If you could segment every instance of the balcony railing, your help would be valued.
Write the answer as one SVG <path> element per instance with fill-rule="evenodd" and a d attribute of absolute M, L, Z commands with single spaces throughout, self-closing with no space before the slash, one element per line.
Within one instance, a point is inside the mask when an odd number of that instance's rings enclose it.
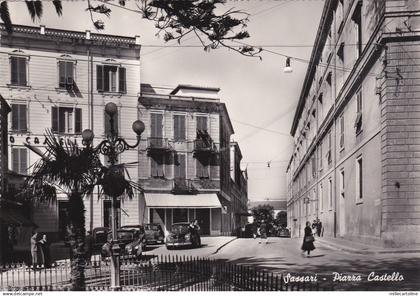
<path fill-rule="evenodd" d="M 194 194 L 198 191 L 197 190 L 193 185 L 193 184 L 192 180 L 181 178 L 175 178 L 173 181 L 173 185 L 172 190 L 171 190 L 173 194 Z"/>
<path fill-rule="evenodd" d="M 153 137 L 149 137 L 147 140 L 147 149 L 148 151 L 163 152 L 168 152 L 171 150 L 171 146 L 170 146 L 167 138 Z"/>
<path fill-rule="evenodd" d="M 217 147 L 215 143 L 214 143 L 212 139 L 198 139 L 194 140 L 194 147 L 193 152 L 196 153 L 217 153 Z"/>

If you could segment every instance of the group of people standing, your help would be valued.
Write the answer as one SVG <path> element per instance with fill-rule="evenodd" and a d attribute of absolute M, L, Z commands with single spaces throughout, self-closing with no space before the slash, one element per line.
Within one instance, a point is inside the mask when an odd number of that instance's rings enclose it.
<path fill-rule="evenodd" d="M 31 240 L 31 248 L 32 264 L 35 268 L 40 266 L 49 267 L 51 266 L 50 249 L 50 245 L 47 239 L 47 238 L 46 234 L 41 234 L 37 232 L 35 232 L 32 236 L 30 242 Z"/>

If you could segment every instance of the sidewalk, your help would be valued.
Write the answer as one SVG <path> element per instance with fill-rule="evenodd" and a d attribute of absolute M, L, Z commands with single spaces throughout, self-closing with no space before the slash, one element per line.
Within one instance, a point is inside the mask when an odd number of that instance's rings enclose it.
<path fill-rule="evenodd" d="M 345 239 L 341 238 L 323 237 L 315 237 L 316 242 L 325 247 L 336 250 L 339 250 L 351 253 L 360 254 L 385 254 L 408 253 L 420 253 L 420 245 L 416 245 L 408 248 L 403 247 L 399 248 L 387 248 L 379 246 L 372 245 L 364 243 L 352 241 Z"/>

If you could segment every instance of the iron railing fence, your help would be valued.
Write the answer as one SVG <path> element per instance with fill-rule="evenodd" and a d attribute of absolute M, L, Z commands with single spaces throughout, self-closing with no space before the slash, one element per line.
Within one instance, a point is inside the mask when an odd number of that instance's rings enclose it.
<path fill-rule="evenodd" d="M 296 282 L 286 284 L 282 274 L 259 270 L 254 267 L 234 264 L 229 262 L 214 259 L 185 256 L 177 256 L 161 255 L 148 259 L 136 260 L 132 258 L 121 258 L 120 276 L 121 284 L 121 290 L 127 291 L 138 290 L 161 291 L 307 291 L 334 290 L 332 285 L 322 285 L 317 282 Z M 71 282 L 70 274 L 71 268 L 69 260 L 63 260 L 47 268 L 41 266 L 35 267 L 22 264 L 10 264 L 6 266 L 0 267 L 0 290 L 38 290 L 51 291 L 70 290 Z M 109 261 L 94 260 L 85 266 L 85 281 L 87 290 L 98 291 L 110 290 L 110 265 Z"/>

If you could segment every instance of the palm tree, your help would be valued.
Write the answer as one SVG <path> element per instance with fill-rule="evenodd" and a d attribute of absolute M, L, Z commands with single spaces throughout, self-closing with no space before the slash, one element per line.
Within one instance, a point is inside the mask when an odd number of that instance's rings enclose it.
<path fill-rule="evenodd" d="M 41 157 L 34 165 L 32 174 L 26 179 L 26 186 L 34 199 L 33 202 L 45 202 L 54 201 L 57 190 L 67 194 L 69 203 L 68 216 L 68 229 L 71 257 L 71 268 L 72 290 L 81 291 L 85 290 L 85 278 L 84 274 L 85 258 L 85 211 L 83 198 L 93 192 L 94 187 L 101 184 L 103 193 L 110 195 L 108 191 L 116 188 L 120 188 L 119 195 L 126 194 L 129 198 L 133 198 L 133 189 L 142 189 L 136 183 L 126 180 L 123 174 L 116 174 L 126 168 L 125 164 L 118 165 L 113 168 L 109 168 L 102 165 L 99 158 L 99 153 L 89 146 L 84 148 L 79 148 L 77 143 L 69 140 L 62 143 L 56 139 L 54 135 L 51 131 L 47 131 L 46 136 L 46 151 L 43 153 L 37 148 L 30 145 L 25 145 L 30 149 Z M 106 186 L 109 184 L 113 184 L 113 186 Z"/>

